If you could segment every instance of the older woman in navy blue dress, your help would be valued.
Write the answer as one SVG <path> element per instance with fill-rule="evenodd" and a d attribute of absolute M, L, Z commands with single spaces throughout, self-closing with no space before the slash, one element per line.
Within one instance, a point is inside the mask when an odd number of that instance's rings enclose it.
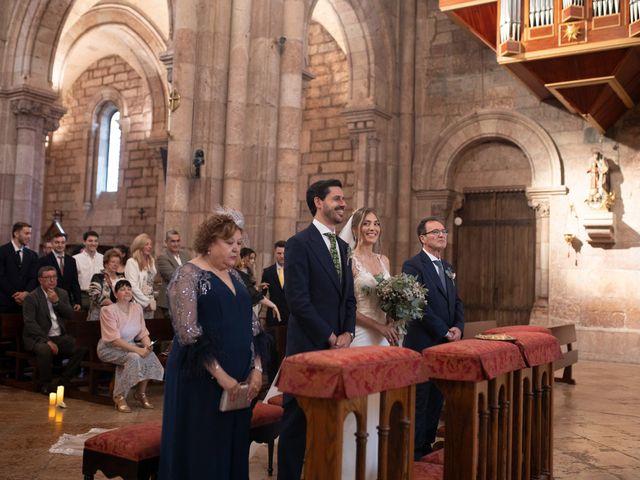
<path fill-rule="evenodd" d="M 250 408 L 224 412 L 219 412 L 219 403 L 224 390 L 232 399 L 241 394 L 253 400 L 261 389 L 262 373 L 260 351 L 264 350 L 256 339 L 262 337 L 259 324 L 253 324 L 251 298 L 241 281 L 229 273 L 236 263 L 241 245 L 242 231 L 230 216 L 214 215 L 199 226 L 194 243 L 194 249 L 198 256 L 177 270 L 167 289 L 167 293 L 175 335 L 166 370 L 162 439 L 160 462 L 160 479 L 248 479 L 249 434 L 251 414 Z M 240 393 L 240 382 L 248 382 L 248 393 Z"/>

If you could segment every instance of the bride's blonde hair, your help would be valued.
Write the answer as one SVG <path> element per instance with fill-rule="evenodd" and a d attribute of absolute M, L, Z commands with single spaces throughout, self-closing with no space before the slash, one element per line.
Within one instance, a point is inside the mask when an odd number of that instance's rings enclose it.
<path fill-rule="evenodd" d="M 373 252 L 379 253 L 381 249 L 382 232 L 383 232 L 380 218 L 375 209 L 368 207 L 364 207 L 357 210 L 353 214 L 351 229 L 352 227 L 352 233 L 355 243 L 355 248 L 357 248 L 360 242 L 361 230 L 366 218 L 369 213 L 373 213 L 380 224 L 380 234 L 376 242 L 373 247 Z"/>

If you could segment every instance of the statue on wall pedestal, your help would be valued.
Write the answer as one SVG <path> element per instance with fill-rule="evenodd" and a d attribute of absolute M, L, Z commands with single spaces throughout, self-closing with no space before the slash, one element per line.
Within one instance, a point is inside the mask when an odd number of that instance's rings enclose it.
<path fill-rule="evenodd" d="M 608 211 L 615 202 L 615 194 L 611 192 L 609 173 L 609 165 L 608 161 L 600 151 L 595 151 L 590 162 L 590 166 L 588 170 L 590 181 L 588 198 L 584 200 L 593 210 Z"/>

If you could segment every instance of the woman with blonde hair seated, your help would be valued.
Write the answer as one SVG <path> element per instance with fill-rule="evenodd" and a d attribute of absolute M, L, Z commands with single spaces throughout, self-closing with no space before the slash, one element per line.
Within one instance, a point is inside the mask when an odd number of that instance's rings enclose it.
<path fill-rule="evenodd" d="M 164 373 L 163 368 L 153 351 L 143 315 L 142 307 L 132 301 L 132 285 L 127 279 L 120 279 L 115 282 L 114 289 L 117 302 L 104 307 L 100 310 L 101 338 L 98 343 L 97 350 L 98 356 L 102 362 L 116 364 L 116 369 L 113 396 L 115 407 L 119 412 L 128 413 L 132 411 L 127 403 L 126 398 L 131 388 L 136 387 L 134 398 L 139 401 L 143 408 L 150 409 L 154 408 L 147 398 L 146 389 L 149 380 L 162 380 Z"/>
<path fill-rule="evenodd" d="M 135 237 L 131 245 L 131 258 L 128 259 L 125 266 L 125 276 L 131 285 L 134 301 L 143 307 L 145 319 L 153 318 L 156 310 L 156 302 L 154 292 L 154 279 L 157 273 L 155 265 L 155 261 L 152 255 L 153 243 L 150 237 L 145 232 Z"/>

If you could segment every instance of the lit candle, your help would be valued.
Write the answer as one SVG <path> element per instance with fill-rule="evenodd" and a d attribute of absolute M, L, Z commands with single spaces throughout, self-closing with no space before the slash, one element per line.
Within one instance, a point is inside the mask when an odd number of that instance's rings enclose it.
<path fill-rule="evenodd" d="M 56 404 L 56 393 L 51 392 L 49 395 L 49 405 L 51 406 L 55 406 Z"/>
<path fill-rule="evenodd" d="M 56 415 L 56 410 L 55 406 L 49 406 L 48 415 L 49 420 L 54 420 Z"/>
<path fill-rule="evenodd" d="M 57 387 L 57 393 L 56 395 L 57 405 L 59 405 L 62 403 L 64 403 L 64 386 L 61 385 Z"/>

